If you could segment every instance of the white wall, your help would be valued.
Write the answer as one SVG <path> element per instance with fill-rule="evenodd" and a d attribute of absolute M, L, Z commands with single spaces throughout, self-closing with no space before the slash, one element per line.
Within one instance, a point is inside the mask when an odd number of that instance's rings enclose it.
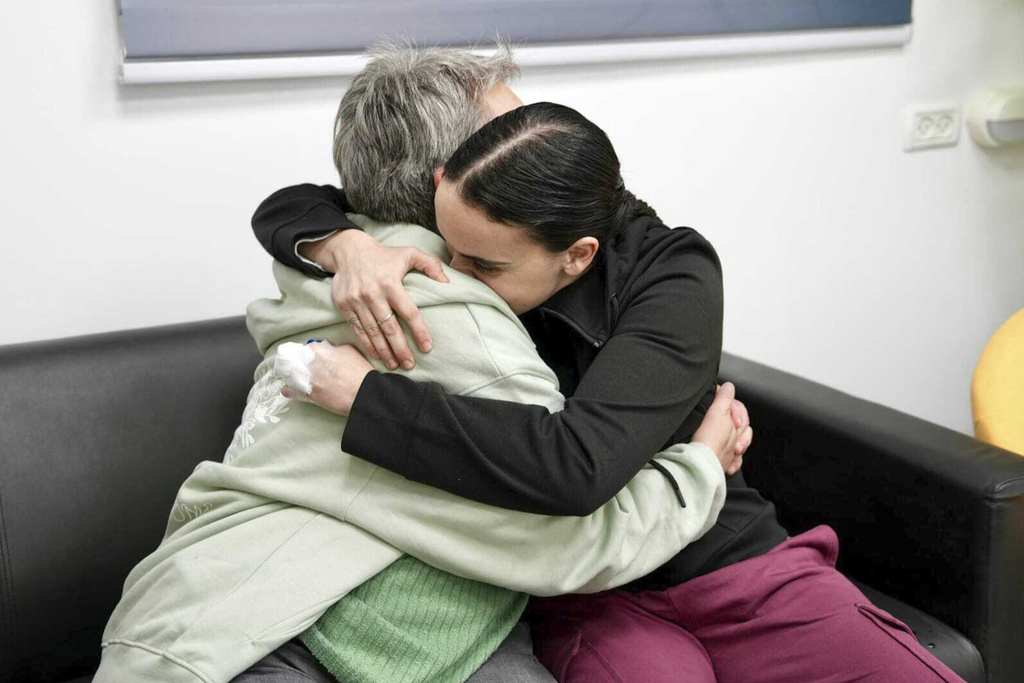
<path fill-rule="evenodd" d="M 964 431 L 970 431 L 968 387 L 975 360 L 995 327 L 1024 303 L 1024 150 L 984 152 L 965 137 L 957 147 L 906 154 L 900 148 L 899 113 L 909 103 L 951 100 L 963 103 L 974 87 L 999 83 L 1024 85 L 1024 4 L 1019 0 L 978 0 L 968 3 L 917 0 L 914 39 L 905 49 L 537 70 L 525 73 L 517 89 L 525 101 L 554 100 L 579 108 L 606 128 L 619 150 L 633 191 L 653 204 L 670 223 L 694 226 L 713 240 L 726 270 L 726 349 Z M 248 220 L 258 201 L 277 187 L 301 181 L 334 182 L 329 150 L 332 116 L 346 82 L 340 79 L 120 88 L 114 79 L 119 55 L 115 2 L 14 2 L 0 27 L 4 104 L 0 106 L 0 226 L 0 344 L 238 314 L 250 299 L 274 293 L 267 259 L 249 233 Z"/>

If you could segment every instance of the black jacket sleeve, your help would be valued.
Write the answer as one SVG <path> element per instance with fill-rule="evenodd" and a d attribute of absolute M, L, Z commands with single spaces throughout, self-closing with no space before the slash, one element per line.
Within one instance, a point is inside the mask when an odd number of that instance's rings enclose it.
<path fill-rule="evenodd" d="M 300 240 L 321 237 L 340 229 L 360 229 L 345 216 L 350 209 L 342 190 L 329 185 L 319 186 L 308 183 L 279 189 L 261 203 L 252 217 L 252 227 L 258 241 L 275 260 L 315 277 L 322 277 L 325 271 L 302 260 L 296 255 L 296 245 Z"/>
<path fill-rule="evenodd" d="M 541 407 L 489 399 L 446 395 L 438 385 L 414 382 L 396 374 L 369 373 L 357 395 L 343 437 L 342 450 L 415 480 L 472 499 L 510 509 L 550 515 L 588 515 L 612 498 L 668 441 L 715 382 L 721 353 L 723 299 L 720 266 L 709 244 L 706 251 L 665 252 L 658 267 L 649 267 L 631 289 L 630 301 L 620 302 L 622 313 L 613 332 L 561 412 L 551 414 Z"/>

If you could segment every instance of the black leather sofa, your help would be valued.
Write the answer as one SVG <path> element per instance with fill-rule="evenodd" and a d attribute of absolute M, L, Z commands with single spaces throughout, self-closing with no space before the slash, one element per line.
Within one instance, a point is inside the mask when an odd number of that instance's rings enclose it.
<path fill-rule="evenodd" d="M 240 317 L 207 322 L 10 346 L 0 350 L 0 681 L 87 683 L 98 662 L 100 635 L 130 568 L 159 543 L 176 489 L 200 460 L 221 458 L 241 415 L 258 355 Z M 747 477 L 777 504 L 783 521 L 793 534 L 824 522 L 834 526 L 842 540 L 841 565 L 880 605 L 912 625 L 920 641 L 971 683 L 1019 683 L 1024 671 L 1024 459 L 946 429 L 741 358 L 725 356 L 721 377 L 736 382 L 758 432 L 745 466 Z"/>

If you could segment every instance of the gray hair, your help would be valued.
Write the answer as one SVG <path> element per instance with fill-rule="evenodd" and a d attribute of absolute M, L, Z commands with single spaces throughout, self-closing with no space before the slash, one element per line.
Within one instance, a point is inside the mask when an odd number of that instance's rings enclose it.
<path fill-rule="evenodd" d="M 380 43 L 371 49 L 369 63 L 354 79 L 342 99 L 335 119 L 333 155 L 348 201 L 354 210 L 381 221 L 415 223 L 435 231 L 433 170 L 442 166 L 465 140 L 489 118 L 481 101 L 487 91 L 519 74 L 508 46 L 500 46 L 495 54 L 482 57 L 467 50 L 448 48 L 419 49 Z"/>

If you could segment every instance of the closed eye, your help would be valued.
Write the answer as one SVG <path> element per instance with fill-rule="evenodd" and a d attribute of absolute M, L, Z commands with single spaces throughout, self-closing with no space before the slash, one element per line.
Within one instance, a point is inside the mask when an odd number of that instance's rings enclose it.
<path fill-rule="evenodd" d="M 473 260 L 472 264 L 474 269 L 483 274 L 487 274 L 495 272 L 497 269 L 493 267 L 487 266 L 483 264 Z"/>

